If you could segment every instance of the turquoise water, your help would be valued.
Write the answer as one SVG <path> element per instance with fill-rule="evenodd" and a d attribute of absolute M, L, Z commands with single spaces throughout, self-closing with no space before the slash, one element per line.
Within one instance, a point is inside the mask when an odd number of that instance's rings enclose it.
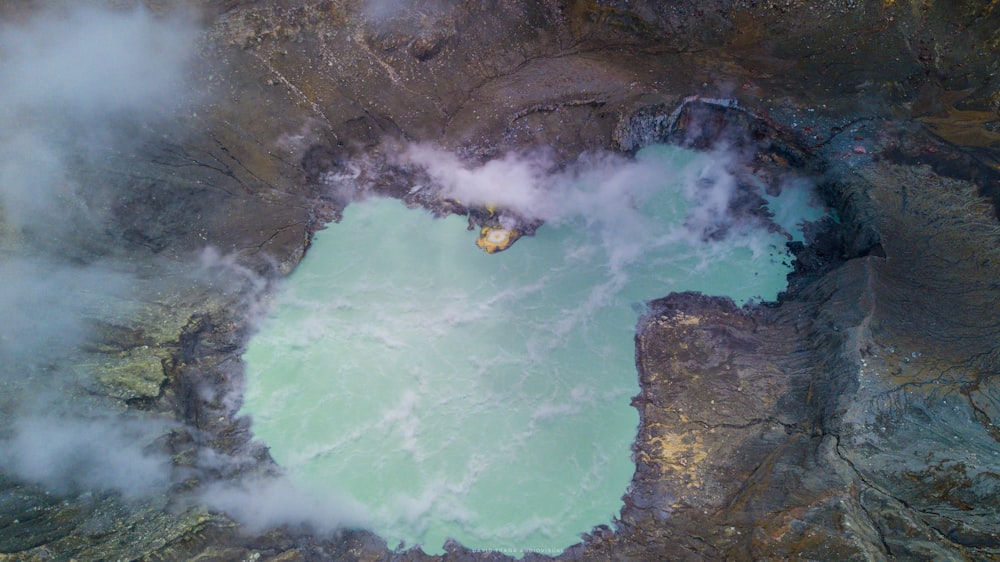
<path fill-rule="evenodd" d="M 789 267 L 784 235 L 736 228 L 723 241 L 703 242 L 691 217 L 712 220 L 717 196 L 691 186 L 719 169 L 712 156 L 664 146 L 641 151 L 635 163 L 622 163 L 629 181 L 609 191 L 617 170 L 571 182 L 559 197 L 572 198 L 580 211 L 564 213 L 503 253 L 488 255 L 478 250 L 462 216 L 439 219 L 390 199 L 373 199 L 348 206 L 341 222 L 318 234 L 308 255 L 288 281 L 244 356 L 248 371 L 244 411 L 253 415 L 253 429 L 299 488 L 336 494 L 364 506 L 360 517 L 393 547 L 419 545 L 428 553 L 438 553 L 449 536 L 471 548 L 519 553 L 527 549 L 552 554 L 574 543 L 595 525 L 612 523 L 634 471 L 630 450 L 639 416 L 628 402 L 639 391 L 634 363 L 634 328 L 646 301 L 683 289 L 730 295 L 739 303 L 755 298 L 773 299 L 784 286 Z M 784 216 L 799 206 L 806 217 L 817 212 L 794 194 L 782 198 Z"/>

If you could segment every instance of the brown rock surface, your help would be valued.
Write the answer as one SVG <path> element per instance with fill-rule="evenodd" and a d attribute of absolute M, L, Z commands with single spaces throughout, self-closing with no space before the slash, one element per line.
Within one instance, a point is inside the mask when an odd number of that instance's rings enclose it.
<path fill-rule="evenodd" d="M 379 160 L 383 139 L 438 142 L 470 158 L 485 158 L 519 146 L 550 145 L 565 159 L 594 148 L 636 149 L 648 141 L 689 139 L 692 124 L 722 124 L 702 141 L 718 140 L 721 131 L 742 130 L 751 153 L 816 174 L 841 220 L 832 253 L 800 252 L 801 271 L 781 305 L 742 310 L 724 300 L 689 294 L 664 296 L 638 324 L 635 355 L 642 389 L 635 403 L 642 417 L 635 447 L 636 474 L 616 529 L 600 529 L 562 555 L 567 559 L 823 559 L 995 559 L 1000 556 L 1000 418 L 997 231 L 1000 9 L 995 2 L 484 2 L 407 2 L 375 18 L 358 1 L 197 1 L 206 27 L 192 97 L 202 101 L 163 129 L 135 123 L 135 151 L 109 155 L 81 173 L 114 195 L 109 224 L 87 240 L 60 239 L 61 253 L 76 261 L 111 255 L 161 271 L 188 262 L 207 245 L 232 258 L 237 281 L 197 283 L 169 294 L 142 293 L 142 312 L 102 329 L 94 354 L 113 364 L 103 383 L 107 407 L 167 417 L 183 423 L 159 443 L 172 457 L 178 481 L 165 497 L 137 503 L 87 492 L 58 500 L 38 487 L 0 475 L 0 560 L 97 559 L 286 560 L 425 558 L 419 552 L 391 553 L 380 540 L 362 531 L 318 537 L 286 529 L 246 536 L 227 518 L 182 501 L 200 482 L 274 469 L 237 410 L 242 371 L 237 359 L 249 333 L 245 311 L 275 273 L 287 273 L 305 253 L 310 236 L 353 195 L 330 192 L 324 174 L 344 172 L 351 158 L 367 155 L 385 175 L 378 189 L 402 195 L 408 178 Z M 713 100 L 739 100 L 739 108 L 709 104 L 707 112 L 662 128 L 668 116 L 692 94 Z M 34 9 L 37 1 L 0 4 L 0 16 L 13 21 Z M 448 559 L 498 558 L 450 545 Z"/>

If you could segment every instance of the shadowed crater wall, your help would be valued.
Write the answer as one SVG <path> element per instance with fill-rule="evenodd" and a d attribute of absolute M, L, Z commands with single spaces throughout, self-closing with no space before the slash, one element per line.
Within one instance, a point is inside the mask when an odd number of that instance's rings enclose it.
<path fill-rule="evenodd" d="M 548 146 L 561 161 L 601 147 L 630 152 L 658 141 L 738 147 L 750 169 L 777 177 L 791 170 L 817 181 L 838 218 L 797 251 L 798 270 L 780 303 L 748 309 L 697 294 L 664 295 L 636 325 L 639 426 L 635 476 L 616 527 L 597 529 L 561 556 L 566 559 L 992 559 L 1000 552 L 997 505 L 1000 464 L 996 268 L 1000 10 L 993 2 L 711 3 L 560 2 L 136 1 L 94 3 L 89 16 L 55 2 L 27 1 L 1 4 L 0 67 L 7 84 L 28 84 L 18 67 L 92 23 L 125 22 L 98 37 L 125 41 L 80 63 L 64 91 L 77 95 L 90 83 L 95 104 L 2 92 L 2 315 L 15 320 L 0 342 L 5 362 L 0 400 L 0 560 L 77 559 L 424 559 L 419 551 L 392 553 L 371 533 L 317 528 L 323 507 L 267 484 L 277 470 L 238 412 L 244 371 L 238 359 L 276 280 L 301 260 L 313 234 L 357 194 L 332 189 L 338 177 L 369 179 L 366 190 L 407 196 L 416 178 L 386 158 L 390 143 L 433 141 L 471 162 L 484 162 L 521 147 Z M 282 509 L 250 532 L 203 499 L 228 482 Z M 135 53 L 160 61 L 148 75 L 121 62 Z M 451 544 L 447 559 L 498 558 Z M 412 199 L 442 212 L 473 212 L 458 205 Z M 184 53 L 174 67 L 153 55 Z"/>

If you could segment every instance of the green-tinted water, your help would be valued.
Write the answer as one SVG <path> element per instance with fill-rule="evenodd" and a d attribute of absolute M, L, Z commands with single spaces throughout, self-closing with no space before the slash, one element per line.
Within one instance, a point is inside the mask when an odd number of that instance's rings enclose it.
<path fill-rule="evenodd" d="M 254 415 L 254 430 L 301 488 L 338 492 L 366 506 L 365 520 L 394 547 L 400 541 L 437 553 L 448 536 L 471 548 L 555 552 L 579 541 L 579 534 L 616 516 L 634 470 L 629 454 L 639 417 L 628 401 L 638 392 L 632 335 L 644 302 L 682 289 L 729 295 L 739 303 L 755 297 L 772 299 L 784 286 L 788 268 L 783 236 L 758 229 L 708 244 L 690 231 L 693 216 L 712 219 L 710 196 L 690 189 L 693 175 L 712 166 L 711 157 L 662 146 L 641 152 L 625 192 L 609 193 L 599 183 L 582 181 L 572 195 L 582 209 L 549 223 L 505 252 L 490 256 L 478 250 L 461 216 L 438 220 L 393 200 L 370 200 L 347 207 L 342 222 L 321 233 L 244 355 L 248 370 L 245 411 Z M 788 206 L 805 202 L 790 197 Z"/>

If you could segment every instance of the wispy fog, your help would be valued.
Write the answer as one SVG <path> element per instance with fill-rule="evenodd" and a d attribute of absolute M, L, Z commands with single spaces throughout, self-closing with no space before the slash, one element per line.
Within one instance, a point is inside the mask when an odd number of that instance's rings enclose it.
<path fill-rule="evenodd" d="M 129 276 L 103 267 L 71 266 L 48 258 L 8 256 L 3 257 L 0 272 L 0 308 L 4 320 L 0 325 L 0 357 L 4 358 L 0 370 L 8 384 L 31 381 L 33 385 L 48 375 L 59 376 L 39 367 L 59 363 L 73 354 L 86 338 L 85 320 L 100 314 L 104 299 L 125 293 L 130 283 Z M 18 371 L 14 372 L 13 365 L 19 365 Z"/>
<path fill-rule="evenodd" d="M 0 204 L 7 230 L 31 230 L 37 238 L 39 228 L 60 234 L 101 221 L 107 195 L 96 185 L 81 185 L 80 171 L 99 162 L 112 149 L 128 149 L 131 135 L 125 130 L 166 119 L 189 94 L 184 77 L 196 43 L 193 27 L 179 20 L 158 20 L 142 9 L 120 11 L 79 3 L 60 9 L 49 9 L 24 22 L 0 24 L 0 153 Z"/>
<path fill-rule="evenodd" d="M 99 343 L 93 326 L 126 316 L 128 307 L 135 304 L 137 277 L 132 265 L 102 258 L 97 236 L 107 236 L 108 203 L 116 195 L 98 179 L 103 157 L 130 150 L 134 130 L 164 124 L 189 90 L 184 78 L 194 49 L 197 30 L 183 20 L 158 18 L 143 9 L 116 10 L 85 2 L 60 3 L 17 22 L 0 22 L 0 183 L 0 318 L 0 469 L 59 494 L 106 490 L 132 497 L 162 491 L 169 478 L 168 458 L 153 443 L 166 430 L 163 421 L 112 414 L 113 400 L 102 396 L 96 378 L 100 373 L 99 361 L 86 357 L 87 344 Z"/>
<path fill-rule="evenodd" d="M 127 156 L 135 147 L 134 132 L 169 127 L 177 112 L 194 103 L 188 82 L 198 31 L 188 20 L 155 16 L 142 9 L 120 10 L 80 3 L 45 10 L 24 21 L 0 25 L 0 160 L 0 336 L 0 470 L 60 495 L 90 492 L 117 493 L 130 498 L 160 494 L 170 487 L 173 469 L 162 441 L 175 421 L 125 412 L 124 404 L 102 395 L 100 356 L 90 352 L 101 341 L 95 325 L 127 321 L 143 300 L 157 300 L 146 293 L 153 284 L 131 264 L 105 251 L 109 209 L 116 195 L 100 179 L 107 158 Z M 295 489 L 279 476 L 208 485 L 195 499 L 227 512 L 255 531 L 273 525 L 303 525 L 322 531 L 359 524 L 363 518 L 356 504 Z M 177 275 L 181 282 L 202 283 L 242 306 L 253 318 L 266 281 L 231 257 L 208 247 Z M 241 466 L 246 461 L 204 450 L 202 456 L 208 470 Z M 226 395 L 223 400 L 238 401 L 239 397 Z"/>
<path fill-rule="evenodd" d="M 452 198 L 471 206 L 491 205 L 517 213 L 521 217 L 559 223 L 576 220 L 619 226 L 627 219 L 634 218 L 636 204 L 649 197 L 653 189 L 664 182 L 655 176 L 663 173 L 662 167 L 609 152 L 585 153 L 568 167 L 560 167 L 550 152 L 544 150 L 522 153 L 509 153 L 497 159 L 477 165 L 467 163 L 453 153 L 430 144 L 411 144 L 395 157 L 401 163 L 424 170 L 439 188 L 444 197 Z M 692 228 L 707 228 L 724 219 L 736 192 L 737 182 L 730 167 L 735 164 L 733 155 L 721 150 L 712 155 L 712 166 L 699 162 L 693 167 L 681 161 L 672 173 L 685 178 L 686 194 L 695 205 L 695 211 L 689 218 Z"/>
<path fill-rule="evenodd" d="M 205 488 L 200 497 L 209 507 L 226 512 L 234 517 L 250 531 L 255 532 L 277 526 L 287 526 L 303 528 L 322 533 L 327 533 L 343 528 L 355 528 L 364 526 L 368 518 L 364 507 L 352 500 L 321 490 L 306 490 L 295 487 L 286 477 L 269 477 L 251 478 L 234 482 L 220 482 Z"/>
<path fill-rule="evenodd" d="M 6 109 L 38 111 L 41 118 L 96 122 L 121 111 L 154 112 L 173 104 L 183 85 L 183 75 L 193 53 L 195 38 L 194 28 L 182 20 L 154 18 L 148 11 L 140 9 L 121 11 L 76 2 L 38 15 L 27 22 L 0 27 L 0 48 L 3 54 L 3 65 L 0 74 L 4 80 L 2 95 Z"/>
<path fill-rule="evenodd" d="M 130 498 L 163 492 L 169 481 L 169 457 L 147 450 L 166 429 L 166 424 L 140 419 L 112 415 L 85 417 L 77 412 L 38 412 L 33 415 L 19 417 L 12 425 L 12 437 L 5 441 L 5 454 L 0 459 L 0 468 L 18 475 L 25 480 L 43 485 L 54 494 L 69 494 L 89 490 L 118 492 Z"/>
<path fill-rule="evenodd" d="M 649 240 L 649 220 L 638 209 L 662 185 L 678 178 L 689 206 L 682 216 L 658 217 L 661 224 L 679 223 L 684 227 L 673 230 L 672 236 L 687 238 L 689 244 L 743 232 L 750 226 L 762 226 L 763 188 L 757 183 L 739 179 L 739 174 L 749 175 L 741 154 L 722 147 L 705 157 L 694 159 L 675 158 L 675 164 L 666 168 L 662 163 L 608 152 L 585 153 L 569 165 L 559 165 L 546 150 L 508 154 L 485 163 L 469 163 L 451 152 L 430 144 L 410 144 L 394 152 L 393 160 L 403 167 L 427 174 L 441 197 L 454 199 L 468 206 L 492 206 L 525 219 L 560 224 L 578 221 L 599 232 L 614 265 L 638 258 L 644 249 L 636 245 L 643 239 L 655 244 L 664 240 Z M 787 183 L 791 189 L 810 193 L 810 183 L 799 179 Z"/>

